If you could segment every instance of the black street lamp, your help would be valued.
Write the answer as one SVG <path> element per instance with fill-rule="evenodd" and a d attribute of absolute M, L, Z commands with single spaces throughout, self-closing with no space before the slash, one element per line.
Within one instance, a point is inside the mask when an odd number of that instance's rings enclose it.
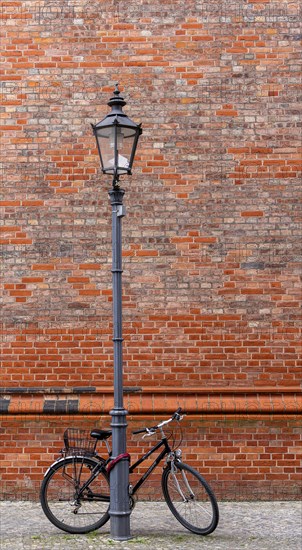
<path fill-rule="evenodd" d="M 129 484 L 129 463 L 127 459 L 126 445 L 127 412 L 124 408 L 123 403 L 122 315 L 122 250 L 121 221 L 125 214 L 123 203 L 124 189 L 119 188 L 119 177 L 125 174 L 130 175 L 138 140 L 142 132 L 141 126 L 130 120 L 123 112 L 123 106 L 127 104 L 122 97 L 117 84 L 114 95 L 107 104 L 113 109 L 97 124 L 92 126 L 97 143 L 103 173 L 112 175 L 112 188 L 109 193 L 112 210 L 112 275 L 113 297 L 113 335 L 114 357 L 114 407 L 110 412 L 112 419 L 112 460 L 118 459 L 115 465 L 110 472 L 110 503 L 111 535 L 114 540 L 128 540 L 130 536 L 130 508 L 128 488 Z"/>

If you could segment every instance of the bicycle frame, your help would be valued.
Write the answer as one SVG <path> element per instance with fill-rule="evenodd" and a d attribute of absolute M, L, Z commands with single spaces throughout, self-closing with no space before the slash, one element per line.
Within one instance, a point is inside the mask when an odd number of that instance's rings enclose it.
<path fill-rule="evenodd" d="M 165 447 L 156 458 L 147 470 L 131 489 L 128 494 L 134 495 L 150 475 L 155 468 L 159 465 L 163 458 L 171 452 L 171 449 L 169 445 L 166 437 L 164 437 L 146 453 L 136 461 L 133 465 L 129 467 L 129 474 L 133 473 L 137 467 L 151 456 L 155 452 L 162 447 Z M 98 475 L 101 470 L 105 469 L 110 459 L 109 458 L 106 462 L 98 463 L 97 462 L 95 466 L 90 477 L 79 490 L 78 494 L 78 498 L 82 495 L 84 491 L 88 488 L 90 484 Z M 104 496 L 99 495 L 99 497 L 104 498 Z"/>
<path fill-rule="evenodd" d="M 133 473 L 136 468 L 153 454 L 157 450 L 164 445 L 164 448 L 147 470 L 143 475 L 132 488 L 130 494 L 134 495 L 150 475 L 155 468 L 156 468 L 163 458 L 171 452 L 171 449 L 169 445 L 166 437 L 164 437 L 155 445 L 144 455 L 135 462 L 129 469 L 129 474 Z"/>

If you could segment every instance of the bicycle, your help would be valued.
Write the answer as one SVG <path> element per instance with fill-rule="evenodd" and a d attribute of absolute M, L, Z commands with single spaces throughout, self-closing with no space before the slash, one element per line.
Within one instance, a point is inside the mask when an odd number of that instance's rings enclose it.
<path fill-rule="evenodd" d="M 197 535 L 208 535 L 216 529 L 219 519 L 219 509 L 214 493 L 203 477 L 190 466 L 182 462 L 180 449 L 173 450 L 163 428 L 173 421 L 180 422 L 183 418 L 182 409 L 178 408 L 170 418 L 152 427 L 147 427 L 131 432 L 135 434 L 145 433 L 144 437 L 152 436 L 159 430 L 162 438 L 132 465 L 130 465 L 130 455 L 126 453 L 112 459 L 111 450 L 108 440 L 112 433 L 110 430 L 94 429 L 90 433 L 70 428 L 65 431 L 64 436 L 65 447 L 61 452 L 61 456 L 46 471 L 41 487 L 40 498 L 43 511 L 49 520 L 57 527 L 69 533 L 82 534 L 98 529 L 109 520 L 110 493 L 109 480 L 110 472 L 119 460 L 129 460 L 129 475 L 156 451 L 163 448 L 149 468 L 134 484 L 129 485 L 129 494 L 130 510 L 135 506 L 134 496 L 156 467 L 165 459 L 162 476 L 161 485 L 164 498 L 173 515 L 186 528 Z M 105 441 L 109 458 L 105 459 L 97 454 L 96 446 L 99 441 Z"/>

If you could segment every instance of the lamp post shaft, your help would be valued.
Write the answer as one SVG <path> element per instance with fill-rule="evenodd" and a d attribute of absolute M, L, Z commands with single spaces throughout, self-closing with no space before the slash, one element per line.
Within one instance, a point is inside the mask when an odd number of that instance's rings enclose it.
<path fill-rule="evenodd" d="M 109 195 L 112 208 L 112 275 L 113 297 L 113 335 L 114 357 L 114 407 L 110 412 L 112 419 L 112 459 L 126 452 L 126 432 L 127 424 L 126 420 L 127 412 L 124 408 L 123 401 L 123 385 L 122 328 L 122 219 L 124 215 L 123 204 L 124 190 L 116 187 L 109 191 Z M 121 459 L 110 472 L 110 499 L 111 537 L 116 540 L 129 540 L 130 536 L 130 511 L 128 491 L 129 479 L 129 462 Z"/>

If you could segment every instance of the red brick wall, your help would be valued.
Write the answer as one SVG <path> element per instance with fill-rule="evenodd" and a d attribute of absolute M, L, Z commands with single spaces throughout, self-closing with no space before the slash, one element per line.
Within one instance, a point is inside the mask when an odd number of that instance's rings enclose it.
<path fill-rule="evenodd" d="M 264 416 L 260 419 L 228 417 L 223 416 L 203 418 L 196 415 L 186 419 L 182 424 L 183 431 L 181 447 L 184 461 L 196 466 L 210 483 L 219 499 L 243 500 L 296 499 L 300 498 L 301 460 L 301 423 L 286 416 L 280 418 Z M 62 434 L 65 428 L 75 426 L 85 429 L 98 426 L 109 427 L 110 423 L 109 417 L 94 416 L 87 418 L 65 417 L 31 417 L 15 419 L 9 417 L 3 420 L 1 429 L 2 447 L 0 454 L 2 469 L 2 480 L 0 498 L 13 499 L 37 499 L 43 474 L 54 459 L 59 457 L 63 444 Z M 162 469 L 158 467 L 138 493 L 139 498 L 158 498 L 162 495 L 160 482 Z M 142 441 L 140 436 L 129 436 L 128 446 L 132 463 L 145 451 L 155 443 L 155 438 Z M 139 420 L 129 416 L 129 431 L 136 428 L 154 424 L 154 419 L 158 422 L 159 416 L 141 416 Z M 130 479 L 133 484 L 152 462 L 148 460 Z M 101 444 L 99 451 L 101 455 L 106 456 L 105 446 Z M 178 449 L 178 432 L 175 431 L 175 444 Z"/>
<path fill-rule="evenodd" d="M 42 413 L 107 412 L 112 401 L 111 224 L 107 191 L 111 183 L 100 174 L 98 157 L 90 126 L 109 112 L 106 104 L 117 80 L 128 102 L 125 112 L 144 126 L 132 177 L 123 181 L 128 214 L 123 223 L 124 279 L 124 366 L 130 413 L 140 415 L 171 411 L 176 398 L 193 412 L 236 413 L 234 432 L 228 432 L 234 459 L 222 455 L 220 482 L 248 483 L 249 491 L 268 480 L 266 468 L 272 468 L 290 495 L 297 483 L 294 472 L 258 451 L 257 479 L 243 479 L 235 448 L 237 429 L 248 447 L 253 433 L 241 431 L 241 416 L 274 443 L 276 430 L 291 430 L 301 408 L 298 394 L 300 387 L 299 361 L 301 288 L 299 256 L 301 249 L 301 133 L 298 100 L 301 83 L 300 60 L 301 6 L 296 2 L 221 1 L 212 3 L 201 0 L 152 1 L 16 0 L 1 3 L 2 48 L 5 56 L 1 86 L 1 135 L 2 145 L 0 219 L 2 306 L 1 348 L 1 408 L 12 432 L 20 430 L 16 455 L 21 488 L 41 473 L 34 453 L 26 452 L 28 436 L 35 438 L 43 430 L 61 429 L 59 417 L 44 418 Z M 19 414 L 39 414 L 39 421 L 22 432 Z M 269 420 L 245 416 L 251 412 L 278 414 Z M 224 468 L 233 470 L 231 480 L 221 477 Z M 296 460 L 291 449 L 283 460 Z M 208 437 L 216 421 L 211 418 Z"/>

